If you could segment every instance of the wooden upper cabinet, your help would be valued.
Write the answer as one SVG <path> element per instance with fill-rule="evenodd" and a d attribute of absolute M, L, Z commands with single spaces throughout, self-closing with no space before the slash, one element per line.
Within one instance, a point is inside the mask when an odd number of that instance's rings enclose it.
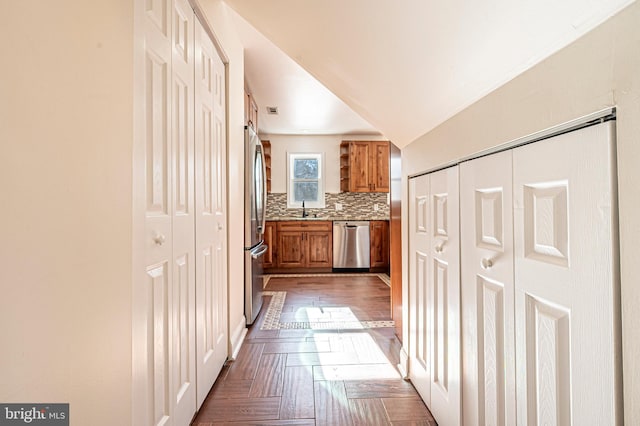
<path fill-rule="evenodd" d="M 390 183 L 389 180 L 389 160 L 390 158 L 388 141 L 342 141 L 340 148 L 340 187 L 342 192 L 389 192 Z"/>
<path fill-rule="evenodd" d="M 390 175 L 389 171 L 390 165 L 390 151 L 389 142 L 376 142 L 372 144 L 373 146 L 373 154 L 371 158 L 371 166 L 372 170 L 371 175 L 371 180 L 373 184 L 373 192 L 389 192 L 390 186 Z"/>
<path fill-rule="evenodd" d="M 351 142 L 349 150 L 350 174 L 350 192 L 371 192 L 371 180 L 372 180 L 370 163 L 372 155 L 372 144 L 368 142 Z"/>

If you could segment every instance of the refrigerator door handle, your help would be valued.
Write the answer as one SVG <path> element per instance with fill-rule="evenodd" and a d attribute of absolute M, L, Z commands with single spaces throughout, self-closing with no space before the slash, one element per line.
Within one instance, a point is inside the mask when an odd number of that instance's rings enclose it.
<path fill-rule="evenodd" d="M 262 192 L 263 190 L 262 199 L 262 212 L 261 223 L 259 228 L 261 234 L 263 234 L 266 226 L 266 217 L 267 199 L 268 193 L 267 194 L 266 176 L 266 163 L 265 159 L 264 152 L 262 145 L 260 143 L 260 151 L 262 170 Z"/>
<path fill-rule="evenodd" d="M 262 244 L 251 251 L 251 257 L 254 259 L 256 259 L 263 255 L 268 249 L 268 245 L 264 244 Z"/>

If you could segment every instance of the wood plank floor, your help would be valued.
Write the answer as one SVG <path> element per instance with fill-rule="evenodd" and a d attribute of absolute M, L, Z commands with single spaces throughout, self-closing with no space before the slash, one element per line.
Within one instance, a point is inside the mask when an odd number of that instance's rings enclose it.
<path fill-rule="evenodd" d="M 400 347 L 393 328 L 351 329 L 290 329 L 260 330 L 270 298 L 265 296 L 265 304 L 255 324 L 250 328 L 236 360 L 226 364 L 194 421 L 192 426 L 240 425 L 436 425 L 435 421 L 411 384 L 401 378 L 397 369 Z M 266 290 L 287 292 L 280 322 L 306 322 L 309 317 L 330 312 L 334 320 L 385 321 L 390 319 L 390 288 L 375 276 L 334 275 L 327 277 L 276 277 L 269 280 Z"/>

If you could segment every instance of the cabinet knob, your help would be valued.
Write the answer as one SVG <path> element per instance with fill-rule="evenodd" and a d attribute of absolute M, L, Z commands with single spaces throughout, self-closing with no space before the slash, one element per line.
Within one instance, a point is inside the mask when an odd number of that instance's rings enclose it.
<path fill-rule="evenodd" d="M 156 233 L 155 237 L 153 239 L 154 243 L 159 246 L 163 245 L 166 239 L 165 237 L 166 236 L 161 233 Z"/>
<path fill-rule="evenodd" d="M 483 258 L 481 261 L 481 267 L 486 270 L 491 268 L 493 266 L 493 262 L 492 260 L 487 258 Z"/>
<path fill-rule="evenodd" d="M 440 243 L 439 245 L 436 245 L 434 249 L 436 253 L 442 253 L 444 248 L 444 243 Z"/>

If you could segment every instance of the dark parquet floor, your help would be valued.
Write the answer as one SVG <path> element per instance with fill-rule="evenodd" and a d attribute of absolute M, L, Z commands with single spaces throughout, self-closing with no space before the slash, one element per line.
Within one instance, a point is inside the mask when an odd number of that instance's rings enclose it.
<path fill-rule="evenodd" d="M 236 360 L 227 362 L 194 421 L 192 426 L 240 425 L 437 425 L 410 382 L 402 379 L 396 366 L 399 362 L 400 344 L 392 328 L 342 329 L 287 329 L 261 330 L 270 297 L 265 297 L 264 306 L 256 322 L 249 330 Z M 272 277 L 264 290 L 287 292 L 281 315 L 281 323 L 304 322 L 313 318 L 333 316 L 333 320 L 383 321 L 390 319 L 390 288 L 375 276 L 334 275 L 322 277 Z"/>

